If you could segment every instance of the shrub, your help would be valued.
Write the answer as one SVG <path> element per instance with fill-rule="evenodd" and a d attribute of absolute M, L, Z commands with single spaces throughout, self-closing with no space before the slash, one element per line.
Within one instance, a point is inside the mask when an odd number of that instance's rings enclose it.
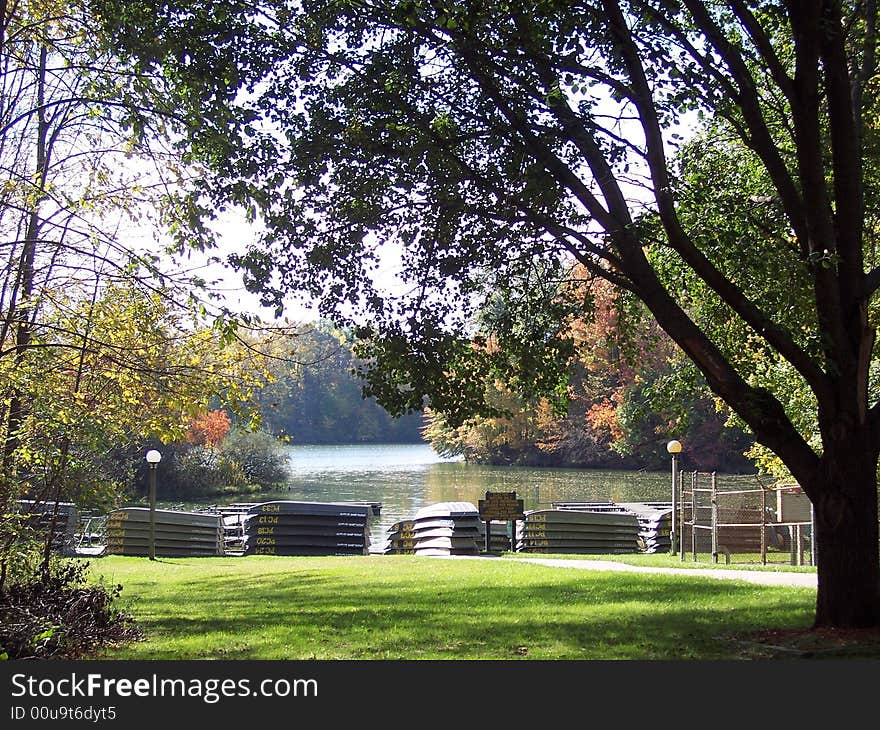
<path fill-rule="evenodd" d="M 114 609 L 112 605 L 122 590 L 121 584 L 110 588 L 87 584 L 88 563 L 58 559 L 51 566 L 50 574 L 42 580 L 32 577 L 29 581 L 11 583 L 0 595 L 0 657 L 12 659 L 76 659 L 86 657 L 108 644 L 139 639 L 141 633 L 130 617 Z"/>
<path fill-rule="evenodd" d="M 283 447 L 275 437 L 264 431 L 248 432 L 232 429 L 218 446 L 196 445 L 189 443 L 158 445 L 163 455 L 157 478 L 157 490 L 160 499 L 202 498 L 223 493 L 250 492 L 284 483 L 288 477 L 288 457 Z M 149 473 L 141 463 L 136 486 L 139 494 L 147 494 Z"/>
<path fill-rule="evenodd" d="M 275 437 L 264 431 L 251 432 L 234 429 L 229 432 L 220 446 L 221 457 L 238 466 L 247 482 L 265 487 L 283 483 L 288 479 L 288 457 L 283 447 Z"/>

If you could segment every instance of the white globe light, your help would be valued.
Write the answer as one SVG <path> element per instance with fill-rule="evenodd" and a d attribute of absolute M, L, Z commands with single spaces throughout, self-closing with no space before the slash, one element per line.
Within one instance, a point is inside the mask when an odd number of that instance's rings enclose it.
<path fill-rule="evenodd" d="M 679 454 L 682 450 L 682 444 L 676 440 L 672 440 L 667 443 L 667 451 L 671 454 Z"/>
<path fill-rule="evenodd" d="M 147 462 L 152 465 L 160 462 L 161 458 L 161 454 L 158 450 L 152 449 L 147 452 L 145 457 Z"/>

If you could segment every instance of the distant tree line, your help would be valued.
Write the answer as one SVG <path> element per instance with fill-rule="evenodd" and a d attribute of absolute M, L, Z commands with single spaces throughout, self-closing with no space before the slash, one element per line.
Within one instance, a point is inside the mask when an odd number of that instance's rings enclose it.
<path fill-rule="evenodd" d="M 659 469 L 668 466 L 667 441 L 675 437 L 685 443 L 687 464 L 694 469 L 730 472 L 754 472 L 754 442 L 730 417 L 730 413 L 714 399 L 695 370 L 640 306 L 601 280 L 591 284 L 593 303 L 590 315 L 571 318 L 565 323 L 572 350 L 567 360 L 568 388 L 560 397 L 524 398 L 501 380 L 484 383 L 493 411 L 453 426 L 439 408 L 393 417 L 371 397 L 364 397 L 364 381 L 358 377 L 358 343 L 351 334 L 324 323 L 303 326 L 272 367 L 272 381 L 253 393 L 264 431 L 293 444 L 388 443 L 415 443 L 427 441 L 441 454 L 460 455 L 476 463 L 623 469 Z M 484 320 L 504 318 L 516 303 L 499 298 L 483 311 Z M 489 350 L 502 348 L 497 341 L 487 337 L 484 346 Z"/>
<path fill-rule="evenodd" d="M 328 326 L 320 324 L 304 329 L 293 344 L 291 357 L 279 360 L 274 373 L 275 381 L 262 388 L 255 397 L 264 429 L 294 444 L 391 443 L 422 443 L 423 416 L 417 413 L 394 418 L 372 398 L 363 398 L 363 382 L 354 374 L 356 359 L 352 352 L 352 342 L 349 336 Z"/>
<path fill-rule="evenodd" d="M 590 315 L 571 318 L 565 326 L 570 348 L 567 391 L 555 399 L 545 396 L 524 399 L 500 380 L 487 385 L 487 400 L 497 412 L 465 420 L 461 425 L 450 424 L 444 414 L 429 410 L 424 435 L 439 453 L 464 456 L 467 460 L 481 463 L 619 469 L 662 469 L 668 465 L 667 441 L 675 438 L 687 445 L 683 462 L 687 468 L 737 473 L 754 471 L 752 439 L 730 419 L 730 413 L 721 407 L 694 369 L 641 307 L 601 279 L 590 284 L 592 301 Z M 484 312 L 484 317 L 503 319 L 515 303 L 498 299 Z M 489 337 L 485 346 L 490 349 L 500 346 Z M 585 270 L 575 276 L 586 277 Z"/>

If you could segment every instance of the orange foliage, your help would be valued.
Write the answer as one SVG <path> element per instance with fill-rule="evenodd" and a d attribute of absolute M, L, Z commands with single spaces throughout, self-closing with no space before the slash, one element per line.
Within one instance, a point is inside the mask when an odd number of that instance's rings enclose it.
<path fill-rule="evenodd" d="M 621 292 L 607 281 L 593 277 L 582 267 L 576 267 L 570 286 L 570 297 L 583 296 L 586 287 L 592 304 L 589 316 L 573 318 L 569 325 L 569 333 L 574 340 L 580 365 L 589 373 L 599 373 L 616 372 L 618 384 L 633 384 L 637 370 L 663 369 L 673 349 L 670 342 L 651 318 L 646 318 L 639 321 L 634 329 L 627 330 L 619 311 Z M 628 344 L 627 349 L 621 346 L 625 340 Z"/>
<path fill-rule="evenodd" d="M 617 409 L 610 399 L 606 398 L 600 402 L 594 404 L 587 410 L 585 418 L 595 433 L 600 434 L 606 434 L 613 440 L 617 440 L 623 438 L 623 433 L 620 427 L 618 418 Z"/>
<path fill-rule="evenodd" d="M 215 447 L 221 443 L 227 435 L 231 425 L 230 418 L 224 410 L 213 410 L 193 419 L 189 426 L 186 439 L 188 443 Z"/>

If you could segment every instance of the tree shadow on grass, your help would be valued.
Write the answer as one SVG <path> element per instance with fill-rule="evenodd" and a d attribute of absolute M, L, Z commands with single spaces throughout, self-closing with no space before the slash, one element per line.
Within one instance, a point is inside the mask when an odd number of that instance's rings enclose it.
<path fill-rule="evenodd" d="M 220 575 L 186 581 L 186 595 L 174 597 L 173 588 L 142 590 L 133 584 L 130 608 L 147 635 L 147 641 L 124 652 L 132 658 L 155 659 L 235 658 L 250 659 L 709 659 L 743 657 L 743 648 L 733 637 L 764 627 L 807 627 L 812 616 L 815 595 L 809 590 L 753 586 L 725 581 L 694 580 L 677 576 L 556 572 L 535 573 L 529 580 L 494 569 L 489 577 L 477 569 L 451 574 L 440 571 L 428 581 L 397 575 L 377 575 L 375 580 L 347 580 L 345 571 L 299 570 Z"/>

